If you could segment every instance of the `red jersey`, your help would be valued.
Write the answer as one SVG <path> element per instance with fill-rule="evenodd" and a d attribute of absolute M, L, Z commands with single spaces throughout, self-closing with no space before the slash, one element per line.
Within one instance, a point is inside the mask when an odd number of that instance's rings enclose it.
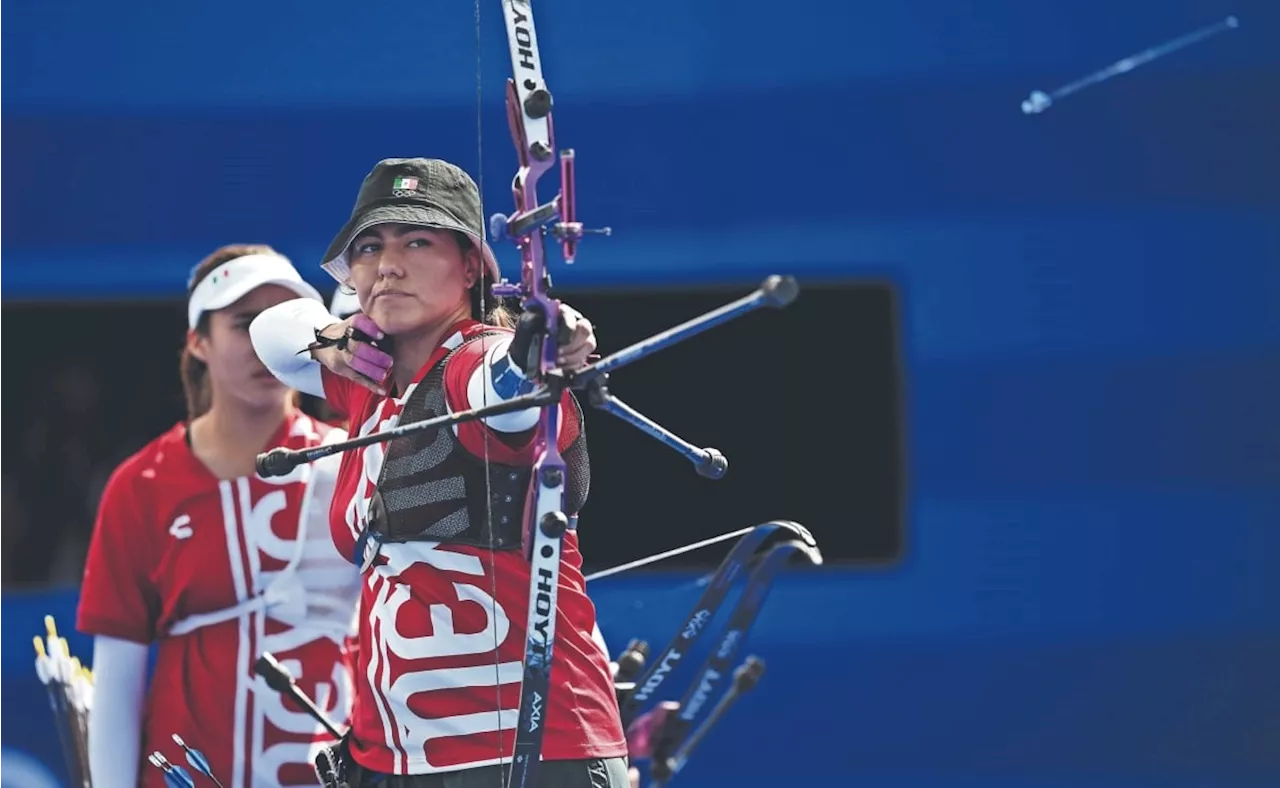
<path fill-rule="evenodd" d="M 296 677 L 300 688 L 341 725 L 349 718 L 352 661 L 347 648 L 353 636 L 359 584 L 358 571 L 334 549 L 326 520 L 338 461 L 302 465 L 287 477 L 218 480 L 191 451 L 181 422 L 123 462 L 113 473 L 104 490 L 86 564 L 77 621 L 79 631 L 159 646 L 143 716 L 142 753 L 120 755 L 140 758 L 139 785 L 164 788 L 163 773 L 142 763 L 143 754 L 159 750 L 175 763 L 186 762 L 170 736 L 177 733 L 209 758 L 213 772 L 226 787 L 316 785 L 311 751 L 331 739 L 306 712 L 268 688 L 253 672 L 254 661 L 269 651 Z M 267 445 L 298 449 L 346 437 L 344 433 L 298 412 L 289 417 Z"/>
<path fill-rule="evenodd" d="M 520 550 L 495 551 L 469 545 L 419 541 L 382 544 L 380 561 L 367 571 L 362 589 L 356 697 L 353 709 L 352 754 L 362 766 L 381 773 L 414 774 L 449 771 L 510 761 L 520 700 L 531 569 Z M 544 760 L 622 757 L 627 751 L 606 654 L 592 637 L 596 610 L 586 594 L 576 533 L 570 529 L 564 536 L 552 670 L 542 754 Z M 426 374 L 451 351 L 443 375 L 446 405 L 454 412 L 483 404 L 468 401 L 468 382 L 497 338 L 463 341 L 495 328 L 470 320 L 458 323 L 404 393 L 385 398 L 325 370 L 323 377 L 327 400 L 350 417 L 352 428 L 361 436 L 395 427 L 406 401 Z M 331 529 L 339 552 L 352 557 L 382 465 L 385 445 L 375 444 L 344 454 L 333 502 Z M 533 430 L 521 435 L 489 436 L 488 455 L 491 462 L 532 465 Z M 459 443 L 473 456 L 484 457 L 484 426 L 477 420 L 458 426 Z M 561 420 L 561 449 L 567 448 L 579 432 L 575 414 Z M 577 407 L 566 392 L 562 408 Z"/>

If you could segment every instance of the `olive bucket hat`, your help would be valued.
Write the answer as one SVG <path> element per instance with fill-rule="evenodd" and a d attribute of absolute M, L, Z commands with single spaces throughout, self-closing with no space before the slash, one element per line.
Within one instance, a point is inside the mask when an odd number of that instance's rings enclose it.
<path fill-rule="evenodd" d="M 391 158 L 380 161 L 364 179 L 350 218 L 329 246 L 321 266 L 340 283 L 345 283 L 349 275 L 348 247 L 355 237 L 372 226 L 388 223 L 399 223 L 460 231 L 469 236 L 481 252 L 492 281 L 498 282 L 501 278 L 496 258 L 485 238 L 479 191 L 473 179 L 459 167 L 443 160 L 422 158 Z"/>

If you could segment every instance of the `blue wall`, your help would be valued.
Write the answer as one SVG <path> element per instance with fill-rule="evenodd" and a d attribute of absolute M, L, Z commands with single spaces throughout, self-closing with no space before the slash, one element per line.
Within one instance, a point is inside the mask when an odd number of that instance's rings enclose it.
<path fill-rule="evenodd" d="M 578 149 L 581 218 L 616 228 L 555 275 L 564 287 L 749 282 L 768 272 L 789 271 L 806 280 L 888 279 L 903 295 L 910 484 L 908 552 L 898 565 L 788 579 L 775 594 L 752 642 L 771 674 L 691 768 L 687 785 L 772 785 L 780 773 L 889 785 L 1258 785 L 1280 781 L 1280 587 L 1274 567 L 1280 541 L 1280 169 L 1274 96 L 1280 95 L 1280 5 L 1273 2 L 949 2 L 740 4 L 655 0 L 641 5 L 563 0 L 539 5 L 537 21 L 562 144 Z M 482 8 L 483 145 L 477 146 L 474 17 L 469 3 L 272 4 L 26 3 L 6 4 L 3 204 L 4 298 L 178 296 L 191 262 L 230 239 L 268 240 L 310 269 L 347 212 L 361 176 L 381 156 L 435 154 L 480 169 L 489 210 L 508 209 L 513 158 L 500 99 L 507 61 L 496 2 Z M 1242 28 L 1072 96 L 1039 117 L 1021 115 L 1020 100 L 1233 12 Z M 598 592 L 610 639 L 660 632 L 683 612 L 661 576 L 602 585 Z M 17 698 L 38 610 L 70 602 L 35 600 L 29 610 L 5 596 L 5 699 Z"/>

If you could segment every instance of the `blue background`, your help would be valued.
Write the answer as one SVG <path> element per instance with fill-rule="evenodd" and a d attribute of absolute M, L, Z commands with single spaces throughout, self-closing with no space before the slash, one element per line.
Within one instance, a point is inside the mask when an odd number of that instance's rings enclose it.
<path fill-rule="evenodd" d="M 541 2 L 536 17 L 561 145 L 577 148 L 582 220 L 615 227 L 613 238 L 589 242 L 575 267 L 554 270 L 563 287 L 749 283 L 769 272 L 792 272 L 804 281 L 888 280 L 902 295 L 909 486 L 906 555 L 892 566 L 830 568 L 781 580 L 750 640 L 770 671 L 680 778 L 688 786 L 854 785 L 911 786 L 1244 786 L 1280 784 L 1280 417 L 1280 44 L 1280 4 L 1272 2 L 1054 2 L 910 0 L 881 3 Z M 189 263 L 231 238 L 271 242 L 329 287 L 313 264 L 346 215 L 361 177 L 382 156 L 440 155 L 481 173 L 488 210 L 507 210 L 514 162 L 500 98 L 508 63 L 497 2 L 481 9 L 481 136 L 477 145 L 475 11 L 465 2 L 157 4 L 8 2 L 4 41 L 4 299 L 179 297 Z M 3 597 L 4 745 L 56 760 L 28 656 L 46 610 L 70 627 L 74 592 Z M 684 576 L 656 575 L 602 581 L 596 591 L 606 636 L 618 647 L 634 634 L 663 641 L 696 592 L 671 590 Z M 1018 109 L 1030 89 L 1051 90 L 1110 62 L 1234 13 L 1242 27 L 1067 98 L 1038 117 Z"/>

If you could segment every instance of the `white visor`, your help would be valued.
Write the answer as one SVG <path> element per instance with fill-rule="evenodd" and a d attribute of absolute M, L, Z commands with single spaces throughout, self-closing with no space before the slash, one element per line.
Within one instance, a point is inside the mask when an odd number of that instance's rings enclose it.
<path fill-rule="evenodd" d="M 189 328 L 195 329 L 202 313 L 225 308 L 259 287 L 272 284 L 288 288 L 300 297 L 313 299 L 323 303 L 323 298 L 317 290 L 305 281 L 287 258 L 272 254 L 252 254 L 233 259 L 217 267 L 197 285 L 189 298 L 188 307 Z"/>

